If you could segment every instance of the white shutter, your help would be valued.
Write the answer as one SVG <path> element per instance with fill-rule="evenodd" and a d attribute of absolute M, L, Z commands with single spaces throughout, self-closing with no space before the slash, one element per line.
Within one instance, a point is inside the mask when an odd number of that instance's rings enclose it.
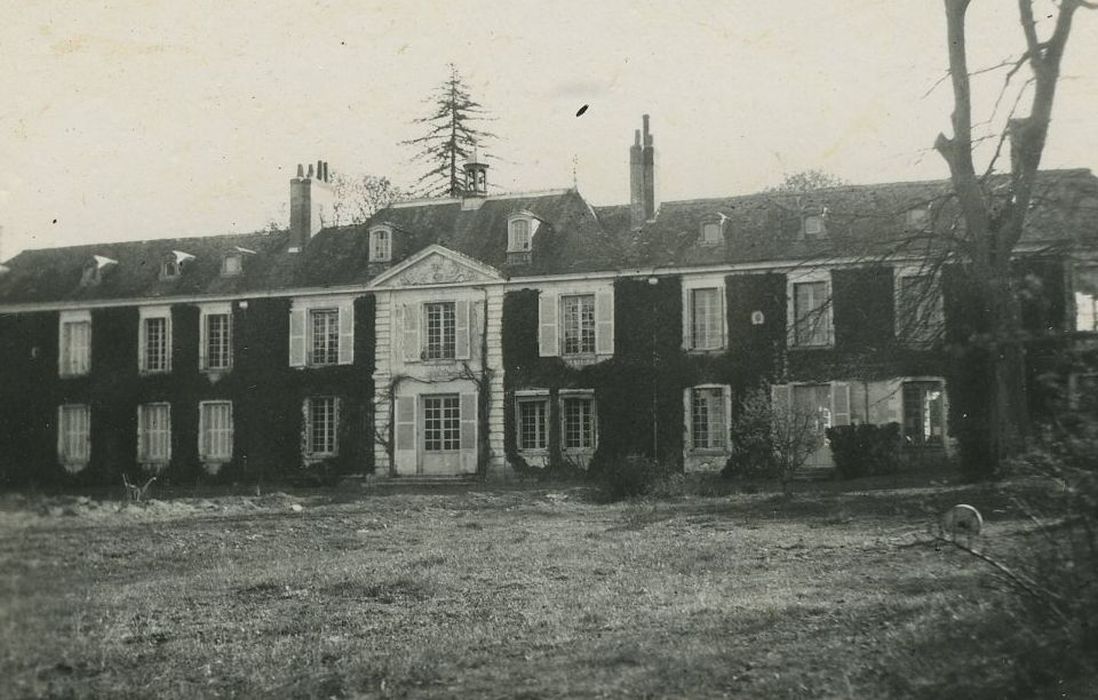
<path fill-rule="evenodd" d="M 831 382 L 831 389 L 832 413 L 832 426 L 844 426 L 850 424 L 850 384 L 842 382 Z"/>
<path fill-rule="evenodd" d="M 559 356 L 558 325 L 558 295 L 543 291 L 539 295 L 539 356 L 544 357 Z"/>
<path fill-rule="evenodd" d="M 683 349 L 689 350 L 693 349 L 693 336 L 692 332 L 693 316 L 693 290 L 684 287 L 683 292 L 682 327 L 683 338 L 682 345 Z"/>
<path fill-rule="evenodd" d="M 312 408 L 311 404 L 312 400 L 307 398 L 303 400 L 302 407 L 303 422 L 302 420 L 303 430 L 302 451 L 304 455 L 308 455 L 312 453 L 314 449 L 312 442 Z"/>
<path fill-rule="evenodd" d="M 343 365 L 353 364 L 354 360 L 354 310 L 353 301 L 347 301 L 340 304 L 338 311 L 339 335 L 338 364 Z"/>
<path fill-rule="evenodd" d="M 57 453 L 59 461 L 63 463 L 66 461 L 67 453 L 67 427 L 65 419 L 65 406 L 58 406 L 57 421 Z"/>
<path fill-rule="evenodd" d="M 208 369 L 209 365 L 208 350 L 208 345 L 209 335 L 208 337 L 209 314 L 203 311 L 200 315 L 199 340 L 199 369 L 202 370 Z"/>
<path fill-rule="evenodd" d="M 693 389 L 688 387 L 683 390 L 684 424 L 684 444 L 687 451 L 693 450 L 693 413 L 692 409 L 693 395 Z"/>
<path fill-rule="evenodd" d="M 463 471 L 468 472 L 475 472 L 477 465 L 477 421 L 478 411 L 476 393 L 461 393 L 460 398 L 460 446 Z"/>
<path fill-rule="evenodd" d="M 172 326 L 172 315 L 169 309 L 164 316 L 165 321 L 164 326 L 164 371 L 171 372 L 172 368 L 173 343 Z"/>
<path fill-rule="evenodd" d="M 614 351 L 614 304 L 613 287 L 596 292 L 595 299 L 596 334 L 596 355 L 612 355 Z"/>
<path fill-rule="evenodd" d="M 731 385 L 726 385 L 722 387 L 722 395 L 724 406 L 722 429 L 724 437 L 724 448 L 731 451 L 732 443 L 731 441 L 732 397 Z"/>
<path fill-rule="evenodd" d="M 333 406 L 332 415 L 332 454 L 339 455 L 340 440 L 341 408 L 341 401 L 340 397 L 334 397 L 332 402 Z"/>
<path fill-rule="evenodd" d="M 455 304 L 455 355 L 456 359 L 469 359 L 471 356 L 471 321 L 470 310 L 471 304 L 467 301 L 457 301 Z"/>
<path fill-rule="evenodd" d="M 146 359 L 147 355 L 147 340 L 146 317 L 139 318 L 138 336 L 138 366 L 140 371 L 147 371 Z"/>
<path fill-rule="evenodd" d="M 415 362 L 421 360 L 420 333 L 419 304 L 407 303 L 403 305 L 403 333 L 404 361 L 409 362 Z"/>
<path fill-rule="evenodd" d="M 416 406 L 417 400 L 415 396 L 402 396 L 395 398 L 394 454 L 394 466 L 397 473 L 412 474 L 416 472 L 417 455 L 416 418 Z"/>
<path fill-rule="evenodd" d="M 199 442 L 198 447 L 200 460 L 204 461 L 212 453 L 211 436 L 211 415 L 212 404 L 204 403 L 199 403 Z"/>
<path fill-rule="evenodd" d="M 290 310 L 289 327 L 289 366 L 294 367 L 304 367 L 306 363 L 306 309 L 293 305 Z"/>
<path fill-rule="evenodd" d="M 791 387 L 788 385 L 780 385 L 776 384 L 771 386 L 771 408 L 775 411 L 788 412 L 791 407 Z"/>

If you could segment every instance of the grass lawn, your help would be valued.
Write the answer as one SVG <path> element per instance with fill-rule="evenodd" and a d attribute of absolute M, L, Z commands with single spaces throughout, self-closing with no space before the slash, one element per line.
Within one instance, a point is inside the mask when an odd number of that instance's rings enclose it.
<path fill-rule="evenodd" d="M 255 499 L 228 496 L 125 508 L 81 507 L 43 516 L 8 497 L 0 515 L 0 696 L 514 697 L 849 697 L 918 696 L 992 697 L 1032 695 L 1033 666 L 1018 658 L 1011 612 L 988 567 L 955 550 L 900 546 L 922 533 L 946 506 L 969 501 L 985 512 L 988 550 L 1017 547 L 1026 524 L 1001 486 L 887 489 L 795 495 L 791 500 L 764 493 L 600 506 L 581 488 L 498 489 L 475 486 L 430 493 L 306 493 Z M 1035 679 L 1056 686 L 1054 670 Z"/>

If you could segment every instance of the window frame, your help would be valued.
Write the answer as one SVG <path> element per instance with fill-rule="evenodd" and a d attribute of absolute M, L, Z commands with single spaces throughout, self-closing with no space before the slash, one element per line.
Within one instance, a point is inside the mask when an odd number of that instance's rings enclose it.
<path fill-rule="evenodd" d="M 90 462 L 91 452 L 91 405 L 82 403 L 66 403 L 58 406 L 57 439 L 57 459 L 69 471 L 78 471 L 84 467 Z M 66 417 L 77 410 L 84 414 L 83 427 L 79 430 L 72 430 L 73 426 Z M 75 444 L 80 445 L 79 454 L 74 455 L 71 449 Z"/>
<path fill-rule="evenodd" d="M 424 453 L 437 454 L 459 453 L 462 449 L 461 438 L 461 393 L 441 393 L 420 395 L 419 400 L 422 411 L 422 435 L 421 442 Z"/>
<path fill-rule="evenodd" d="M 792 349 L 822 349 L 833 348 L 835 342 L 833 288 L 830 269 L 815 269 L 787 275 L 787 348 Z M 806 321 L 798 320 L 797 290 L 800 285 L 824 283 L 824 301 L 816 309 L 823 309 L 822 317 L 825 328 L 826 337 L 823 342 L 800 342 L 800 330 Z"/>
<path fill-rule="evenodd" d="M 598 409 L 596 397 L 593 390 L 568 390 L 559 392 L 558 397 L 560 416 L 560 443 L 562 455 L 580 455 L 593 453 L 598 448 Z M 590 433 L 590 445 L 573 446 L 569 445 L 569 413 L 568 409 L 570 401 L 585 401 L 589 407 L 587 414 L 589 421 L 589 428 L 585 430 L 581 421 L 581 434 Z"/>
<path fill-rule="evenodd" d="M 728 328 L 726 306 L 726 291 L 723 277 L 710 276 L 683 281 L 682 309 L 683 319 L 683 330 L 682 347 L 690 352 L 705 353 L 719 352 L 727 349 L 728 339 Z M 712 338 L 716 344 L 703 347 L 696 345 L 695 329 L 696 325 L 695 294 L 699 291 L 715 291 L 716 297 L 716 335 Z"/>
<path fill-rule="evenodd" d="M 87 376 L 91 373 L 92 351 L 92 319 L 90 310 L 81 310 L 77 311 L 63 311 L 59 314 L 58 339 L 58 376 L 64 378 Z M 73 337 L 71 334 L 67 335 L 67 328 L 76 325 L 86 325 L 86 337 L 80 358 L 76 358 L 70 343 Z M 82 359 L 77 363 L 76 359 Z"/>
<path fill-rule="evenodd" d="M 332 395 L 307 397 L 305 401 L 306 421 L 306 427 L 303 452 L 306 458 L 313 459 L 323 459 L 339 456 L 339 438 L 340 404 L 339 397 Z M 324 423 L 326 427 L 323 447 L 328 448 L 329 441 L 331 449 L 318 449 L 315 441 L 317 425 L 315 410 L 320 402 L 324 402 L 325 406 L 331 401 L 331 411 L 326 410 Z"/>
<path fill-rule="evenodd" d="M 894 336 L 905 344 L 915 346 L 928 346 L 940 341 L 944 335 L 945 325 L 944 295 L 942 288 L 942 277 L 937 271 L 924 269 L 918 266 L 894 267 Z M 928 301 L 934 306 L 926 311 L 927 299 L 921 299 L 917 313 L 929 313 L 930 317 L 925 320 L 921 318 L 915 320 L 910 328 L 907 323 L 904 296 L 904 281 L 910 279 L 923 279 L 928 280 L 927 284 L 933 284 L 934 298 Z"/>
<path fill-rule="evenodd" d="M 421 306 L 421 315 L 423 327 L 423 336 L 422 347 L 423 359 L 427 361 L 452 361 L 457 359 L 457 302 L 450 300 L 424 302 Z M 437 329 L 439 338 L 438 342 L 432 343 L 432 310 L 440 311 Z M 449 322 L 448 329 L 446 324 L 447 318 Z"/>
<path fill-rule="evenodd" d="M 706 247 L 714 247 L 722 245 L 725 239 L 724 228 L 724 224 L 725 218 L 722 216 L 718 218 L 710 218 L 702 221 L 700 225 L 699 236 L 699 245 Z M 715 227 L 716 232 L 716 236 L 711 239 L 706 236 L 706 233 L 711 227 Z"/>
<path fill-rule="evenodd" d="M 906 448 L 919 450 L 934 449 L 945 449 L 948 426 L 948 404 L 945 381 L 939 378 L 911 377 L 902 379 L 899 387 L 901 417 L 900 424 L 903 443 Z M 928 427 L 928 419 L 932 414 L 927 410 L 926 397 L 927 390 L 934 386 L 939 395 L 938 436 L 933 435 L 933 425 L 929 425 L 932 434 L 928 436 L 921 431 L 917 440 L 913 440 L 909 428 L 909 388 L 919 388 L 919 422 Z"/>
<path fill-rule="evenodd" d="M 234 363 L 233 315 L 231 302 L 223 304 L 209 304 L 200 306 L 199 359 L 199 369 L 204 372 L 213 373 L 229 372 L 232 368 Z M 224 316 L 226 320 L 224 334 L 223 347 L 225 358 L 224 364 L 214 365 L 212 360 L 214 356 L 212 343 L 211 322 L 212 318 Z"/>
<path fill-rule="evenodd" d="M 139 404 L 137 408 L 138 420 L 137 462 L 140 464 L 165 465 L 170 463 L 172 452 L 172 431 L 171 408 L 170 402 L 159 401 Z M 158 429 L 155 432 L 164 434 L 166 447 L 164 455 L 153 455 L 148 452 L 150 436 L 153 431 L 149 428 L 146 412 L 152 409 L 164 409 L 166 427 Z"/>
<path fill-rule="evenodd" d="M 369 258 L 370 262 L 387 263 L 392 261 L 393 239 L 393 229 L 389 226 L 374 226 L 369 231 Z M 384 249 L 380 255 L 378 253 L 383 244 Z"/>
<path fill-rule="evenodd" d="M 172 323 L 171 306 L 161 306 L 151 307 L 139 307 L 139 341 L 138 345 L 139 357 L 139 373 L 146 375 L 171 373 L 172 369 Z M 163 346 L 160 361 L 154 369 L 150 364 L 149 321 L 159 320 L 163 321 L 163 331 L 161 341 Z"/>
<path fill-rule="evenodd" d="M 561 357 L 575 357 L 594 356 L 597 352 L 597 313 L 596 308 L 597 300 L 595 292 L 584 292 L 586 293 L 563 294 L 559 296 L 560 353 Z M 568 350 L 569 338 L 569 319 L 566 312 L 569 304 L 572 300 L 576 300 L 578 304 L 575 317 L 575 329 L 577 349 L 572 351 Z M 590 311 L 588 317 L 584 315 L 584 306 L 588 299 L 590 304 Z"/>
<path fill-rule="evenodd" d="M 222 464 L 232 461 L 235 445 L 235 419 L 233 402 L 229 400 L 217 400 L 199 401 L 199 417 L 198 452 L 200 461 L 209 464 L 213 463 Z M 209 422 L 204 413 L 213 407 L 228 407 L 228 426 L 216 429 L 218 432 L 227 433 L 228 450 L 227 454 L 215 454 L 206 448 L 209 443 L 208 436 L 211 430 Z"/>
<path fill-rule="evenodd" d="M 819 240 L 827 238 L 828 234 L 825 214 L 821 212 L 819 213 L 806 213 L 802 215 L 801 230 L 801 238 L 804 240 Z M 816 230 L 811 230 L 810 222 L 816 224 Z"/>
<path fill-rule="evenodd" d="M 340 337 L 340 311 L 339 306 L 317 306 L 306 309 L 307 329 L 307 365 L 311 367 L 322 367 L 339 365 Z M 324 357 L 318 360 L 317 334 L 316 321 L 322 316 L 331 320 L 325 324 L 324 347 L 319 350 L 324 353 Z"/>
<path fill-rule="evenodd" d="M 731 442 L 731 385 L 709 383 L 686 387 L 687 398 L 686 415 L 689 422 L 689 442 L 686 449 L 692 454 L 722 454 L 729 451 Z M 712 429 L 715 424 L 712 415 L 707 414 L 705 430 L 707 444 L 699 446 L 696 441 L 699 434 L 696 408 L 699 392 L 714 392 L 718 392 L 714 405 L 719 406 L 718 423 L 720 439 L 717 443 L 712 438 Z"/>
<path fill-rule="evenodd" d="M 240 252 L 233 252 L 223 255 L 220 274 L 223 277 L 233 277 L 241 275 L 243 272 L 244 264 L 243 260 L 244 254 Z M 233 271 L 230 268 L 230 260 L 234 260 L 236 267 Z"/>
<path fill-rule="evenodd" d="M 514 397 L 515 401 L 514 413 L 515 421 L 515 442 L 517 450 L 522 454 L 548 454 L 551 420 L 551 404 L 548 390 L 525 390 L 516 392 Z M 541 438 L 536 442 L 541 442 L 541 446 L 528 447 L 524 446 L 525 427 L 523 411 L 524 406 L 537 405 L 544 412 L 540 420 L 537 420 L 536 438 Z"/>

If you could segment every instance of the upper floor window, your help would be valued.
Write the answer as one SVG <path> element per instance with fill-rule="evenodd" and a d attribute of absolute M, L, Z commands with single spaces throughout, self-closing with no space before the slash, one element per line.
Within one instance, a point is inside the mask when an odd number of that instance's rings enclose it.
<path fill-rule="evenodd" d="M 334 396 L 306 398 L 304 414 L 306 418 L 305 435 L 305 453 L 307 457 L 329 457 L 338 455 L 338 440 L 339 400 Z"/>
<path fill-rule="evenodd" d="M 232 460 L 233 448 L 233 420 L 232 401 L 205 401 L 199 403 L 199 455 L 202 462 L 224 463 Z"/>
<path fill-rule="evenodd" d="M 701 244 L 704 246 L 714 246 L 723 243 L 723 230 L 722 221 L 709 221 L 702 224 L 701 231 Z"/>
<path fill-rule="evenodd" d="M 805 239 L 817 239 L 826 237 L 827 233 L 826 228 L 825 219 L 822 214 L 808 214 L 803 217 L 802 222 L 802 234 Z"/>
<path fill-rule="evenodd" d="M 139 370 L 146 373 L 167 372 L 171 370 L 171 319 L 169 307 L 141 307 L 139 311 Z"/>
<path fill-rule="evenodd" d="M 58 420 L 58 460 L 70 471 L 78 470 L 87 464 L 90 458 L 90 406 L 79 404 L 60 405 Z"/>
<path fill-rule="evenodd" d="M 687 289 L 688 300 L 687 315 L 688 329 L 687 348 L 697 350 L 721 349 L 724 344 L 724 328 L 722 291 L 720 287 Z"/>
<path fill-rule="evenodd" d="M 905 340 L 915 342 L 932 342 L 940 336 L 944 325 L 943 305 L 939 277 L 932 274 L 901 274 L 898 278 L 897 303 L 897 335 Z"/>
<path fill-rule="evenodd" d="M 392 253 L 392 233 L 390 228 L 386 227 L 377 227 L 370 230 L 370 260 L 373 262 L 387 262 L 391 261 Z"/>
<path fill-rule="evenodd" d="M 91 356 L 91 317 L 89 311 L 79 311 L 75 312 L 62 312 L 60 316 L 59 341 L 59 375 L 64 376 L 79 376 L 87 374 L 90 370 Z"/>
<path fill-rule="evenodd" d="M 426 328 L 426 336 L 425 359 L 454 359 L 456 355 L 456 311 L 454 302 L 433 302 L 424 305 Z"/>
<path fill-rule="evenodd" d="M 142 464 L 165 464 L 169 462 L 171 457 L 171 417 L 170 404 L 166 403 L 141 404 L 138 408 L 138 462 Z"/>
<path fill-rule="evenodd" d="M 704 386 L 687 389 L 689 404 L 688 408 L 690 437 L 689 445 L 695 450 L 724 450 L 727 446 L 729 423 L 728 406 L 730 402 L 729 388 L 725 386 Z"/>
<path fill-rule="evenodd" d="M 832 341 L 831 305 L 829 295 L 830 283 L 825 280 L 812 280 L 792 283 L 791 306 L 791 338 L 793 346 L 800 347 L 828 346 Z"/>
<path fill-rule="evenodd" d="M 202 307 L 200 317 L 200 327 L 199 366 L 201 370 L 216 371 L 230 370 L 232 363 L 232 323 L 231 306 L 227 304 L 210 304 Z"/>
<path fill-rule="evenodd" d="M 473 304 L 466 300 L 403 304 L 398 309 L 398 327 L 402 330 L 403 358 L 407 363 L 425 360 L 462 360 L 471 358 L 471 330 L 474 321 L 471 309 Z"/>
<path fill-rule="evenodd" d="M 562 338 L 562 354 L 566 355 L 575 354 L 595 354 L 595 294 L 561 296 Z"/>
<path fill-rule="evenodd" d="M 289 337 L 289 363 L 291 367 L 339 365 L 354 364 L 354 312 L 353 299 L 349 297 L 319 297 L 315 298 L 300 298 L 293 300 L 290 312 Z"/>

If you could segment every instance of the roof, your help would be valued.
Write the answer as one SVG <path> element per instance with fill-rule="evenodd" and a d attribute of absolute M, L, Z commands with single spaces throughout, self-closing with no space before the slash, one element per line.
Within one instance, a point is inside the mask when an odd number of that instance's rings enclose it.
<path fill-rule="evenodd" d="M 378 212 L 367 223 L 321 230 L 300 253 L 287 253 L 288 231 L 98 244 L 25 251 L 4 264 L 9 270 L 0 274 L 0 304 L 43 303 L 240 295 L 367 285 L 373 278 L 427 247 L 438 244 L 499 270 L 504 276 L 564 274 L 650 267 L 707 265 L 877 256 L 906 251 L 916 254 L 939 240 L 910 230 L 905 221 L 906 211 L 929 203 L 939 229 L 953 222 L 948 180 L 833 187 L 801 193 L 766 192 L 733 197 L 664 202 L 654 220 L 632 231 L 628 206 L 591 207 L 575 189 L 487 197 L 482 200 L 441 199 L 399 203 Z M 1022 243 L 1036 244 L 1075 242 L 1098 249 L 1098 179 L 1088 170 L 1042 171 Z M 521 213 L 540 220 L 529 261 L 508 261 L 507 227 L 510 216 Z M 383 223 L 395 230 L 392 264 L 369 264 L 369 229 Z M 177 280 L 160 280 L 160 263 L 177 251 L 193 255 Z M 800 231 L 806 212 L 823 215 L 828 235 L 817 240 L 805 240 Z M 104 270 L 101 283 L 83 287 L 82 274 L 95 255 L 118 261 Z M 703 221 L 724 221 L 724 245 L 703 247 L 699 238 Z M 239 247 L 255 252 L 245 254 L 242 275 L 222 277 L 221 258 Z"/>

